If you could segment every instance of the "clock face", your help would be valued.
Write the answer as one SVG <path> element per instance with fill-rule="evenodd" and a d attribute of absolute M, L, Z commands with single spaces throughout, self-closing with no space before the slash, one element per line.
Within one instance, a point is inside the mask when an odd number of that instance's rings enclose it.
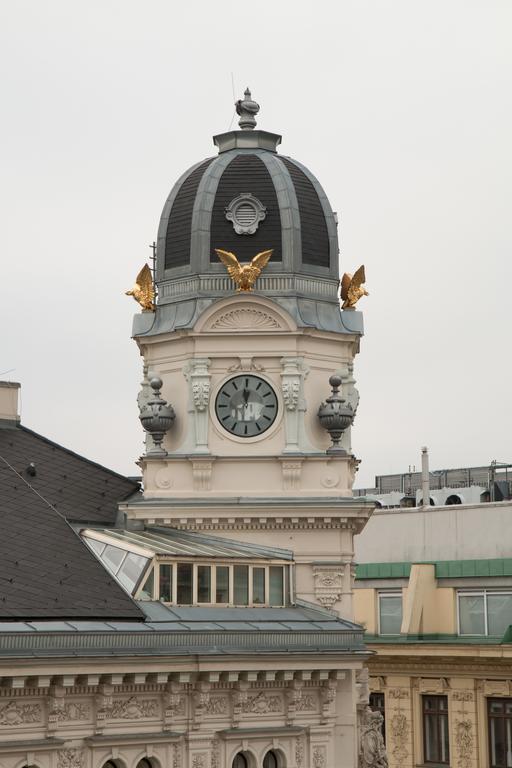
<path fill-rule="evenodd" d="M 264 380 L 256 376 L 243 374 L 232 378 L 224 383 L 216 397 L 215 410 L 218 419 L 223 428 L 232 434 L 241 437 L 254 437 L 263 433 L 273 424 L 277 416 L 278 404 L 276 394 L 270 385 Z"/>

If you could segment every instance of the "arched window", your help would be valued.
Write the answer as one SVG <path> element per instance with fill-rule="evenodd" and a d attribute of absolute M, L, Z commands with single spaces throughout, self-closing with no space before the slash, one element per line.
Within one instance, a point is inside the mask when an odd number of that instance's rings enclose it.
<path fill-rule="evenodd" d="M 104 763 L 103 768 L 119 768 L 113 760 L 109 760 Z"/>
<path fill-rule="evenodd" d="M 451 494 L 446 500 L 446 505 L 455 505 L 460 504 L 462 503 L 461 498 L 460 496 L 456 494 Z"/>
<path fill-rule="evenodd" d="M 263 768 L 278 768 L 279 765 L 278 760 L 276 753 L 272 749 L 265 755 L 263 762 Z"/>
<path fill-rule="evenodd" d="M 249 768 L 248 762 L 246 757 L 245 757 L 243 753 L 238 753 L 235 757 L 232 764 L 232 768 Z"/>
<path fill-rule="evenodd" d="M 142 758 L 137 764 L 136 768 L 153 768 L 151 761 L 147 758 Z"/>

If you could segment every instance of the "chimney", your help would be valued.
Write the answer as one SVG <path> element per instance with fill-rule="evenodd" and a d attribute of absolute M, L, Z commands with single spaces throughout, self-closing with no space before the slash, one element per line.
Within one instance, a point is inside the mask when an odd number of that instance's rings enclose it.
<path fill-rule="evenodd" d="M 428 447 L 422 447 L 421 450 L 422 454 L 421 458 L 422 474 L 422 506 L 430 506 L 430 497 L 429 474 L 429 464 Z"/>
<path fill-rule="evenodd" d="M 18 405 L 19 399 L 20 384 L 16 382 L 12 382 L 0 381 L 0 425 L 7 426 L 16 426 L 20 421 L 19 409 Z"/>

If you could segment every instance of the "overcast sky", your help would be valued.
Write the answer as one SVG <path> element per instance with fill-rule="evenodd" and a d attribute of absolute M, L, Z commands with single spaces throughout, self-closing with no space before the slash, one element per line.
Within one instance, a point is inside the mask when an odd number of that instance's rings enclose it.
<path fill-rule="evenodd" d="M 354 450 L 362 461 L 357 486 L 373 484 L 373 475 L 405 470 L 420 461 L 420 445 L 430 446 L 431 468 L 486 464 L 493 459 L 512 461 L 510 290 L 512 238 L 512 3 L 508 0 L 372 0 L 185 3 L 157 0 L 2 0 L 0 5 L 2 234 L 3 281 L 0 377 L 22 382 L 22 423 L 76 451 L 122 472 L 134 473 L 142 445 L 136 400 L 141 374 L 140 357 L 130 335 L 135 303 L 123 294 L 150 252 L 164 200 L 177 177 L 190 165 L 213 153 L 211 135 L 229 129 L 233 114 L 232 72 L 238 99 L 247 84 L 260 104 L 259 127 L 283 134 L 282 151 L 307 165 L 322 183 L 340 219 L 342 269 L 352 271 L 364 262 L 370 296 L 362 300 L 366 333 L 355 365 L 361 400 L 353 435 Z"/>

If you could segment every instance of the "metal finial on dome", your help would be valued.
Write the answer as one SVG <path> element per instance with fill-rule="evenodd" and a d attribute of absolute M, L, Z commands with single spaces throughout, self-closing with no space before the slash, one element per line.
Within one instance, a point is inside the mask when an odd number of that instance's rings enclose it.
<path fill-rule="evenodd" d="M 242 130 L 253 130 L 256 125 L 255 115 L 259 112 L 260 107 L 259 104 L 252 100 L 251 92 L 248 87 L 244 92 L 244 100 L 238 100 L 235 104 L 237 114 L 240 116 L 239 125 Z"/>

